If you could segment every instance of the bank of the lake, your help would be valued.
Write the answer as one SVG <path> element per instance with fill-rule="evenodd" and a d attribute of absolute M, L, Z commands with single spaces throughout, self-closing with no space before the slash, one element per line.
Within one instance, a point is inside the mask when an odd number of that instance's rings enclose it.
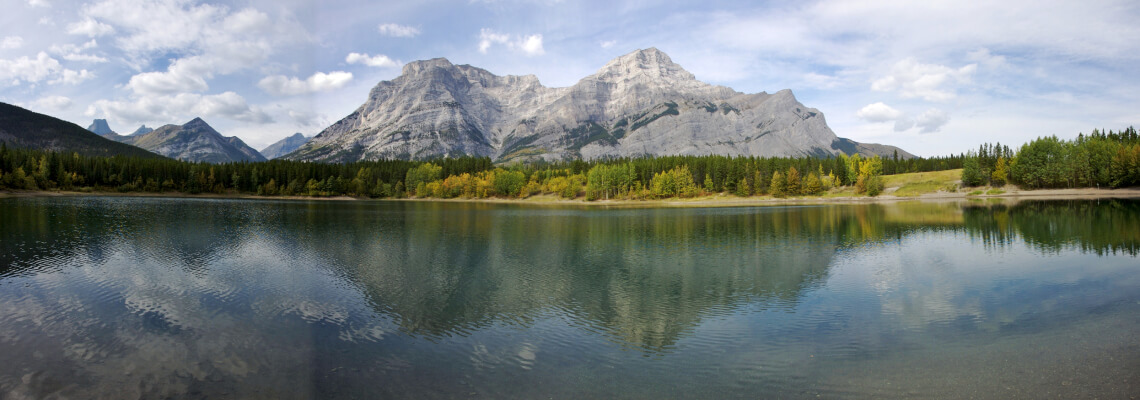
<path fill-rule="evenodd" d="M 886 203 L 917 200 L 926 201 L 1000 199 L 1067 200 L 1117 199 L 1140 198 L 1140 188 L 1100 189 L 1088 188 L 1023 190 L 1013 186 L 999 188 L 969 188 L 955 192 L 941 191 L 908 196 L 898 196 L 887 194 L 872 197 L 851 195 L 842 193 L 819 196 L 784 197 L 761 196 L 741 197 L 724 193 L 686 198 L 675 198 L 636 200 L 586 200 L 582 197 L 567 199 L 554 195 L 536 195 L 521 199 L 499 198 L 454 198 L 450 199 L 426 198 L 390 198 L 378 199 L 346 196 L 324 197 L 298 196 L 262 196 L 243 194 L 227 194 L 205 193 L 193 194 L 177 192 L 157 193 L 121 192 L 34 191 L 0 191 L 0 198 L 11 197 L 78 197 L 87 196 L 110 197 L 173 198 L 323 201 L 385 201 L 548 205 L 566 205 L 612 207 L 725 207 L 791 205 L 817 205 L 863 203 Z"/>

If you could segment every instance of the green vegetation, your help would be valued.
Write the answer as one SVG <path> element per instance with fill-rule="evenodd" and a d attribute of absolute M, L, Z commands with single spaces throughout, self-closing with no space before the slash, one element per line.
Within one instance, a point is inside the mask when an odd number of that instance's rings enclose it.
<path fill-rule="evenodd" d="M 956 182 L 962 174 L 962 169 L 951 170 L 887 175 L 883 176 L 883 182 L 885 187 L 897 187 L 898 189 L 893 193 L 895 196 L 906 197 L 939 192 L 939 191 L 950 192 L 957 192 L 957 186 Z"/>
<path fill-rule="evenodd" d="M 999 144 L 981 146 L 977 153 L 971 152 L 963 160 L 962 183 L 968 186 L 1001 186 L 1007 183 L 1014 183 L 1028 189 L 1047 188 L 1120 187 L 1140 185 L 1140 138 L 1132 126 L 1119 132 L 1094 130 L 1089 136 L 1081 134 L 1074 140 L 1061 140 L 1055 136 L 1041 137 L 1024 145 L 1016 152 Z"/>
<path fill-rule="evenodd" d="M 163 157 L 140 148 L 101 137 L 75 124 L 46 115 L 33 112 L 10 104 L 0 103 L 0 141 L 14 147 L 66 149 L 84 156 L 102 156 L 106 157 L 121 156 L 158 159 Z"/>
<path fill-rule="evenodd" d="M 693 197 L 703 194 L 725 193 L 744 197 L 769 194 L 776 196 L 823 195 L 834 188 L 855 184 L 860 176 L 878 178 L 885 166 L 893 171 L 933 171 L 960 166 L 961 157 L 900 160 L 841 156 L 834 158 L 778 158 L 706 156 L 676 156 L 521 164 L 498 168 L 487 158 L 463 157 L 421 161 L 385 160 L 332 164 L 280 160 L 216 164 L 196 163 L 161 158 L 97 157 L 0 145 L 0 190 L 64 190 L 162 193 L 166 192 L 236 194 L 267 196 L 349 196 L 379 198 L 425 197 L 438 198 L 518 198 L 546 194 L 572 199 L 585 195 L 587 200 Z M 860 192 L 877 193 L 872 185 Z M 777 172 L 784 180 L 772 182 Z"/>

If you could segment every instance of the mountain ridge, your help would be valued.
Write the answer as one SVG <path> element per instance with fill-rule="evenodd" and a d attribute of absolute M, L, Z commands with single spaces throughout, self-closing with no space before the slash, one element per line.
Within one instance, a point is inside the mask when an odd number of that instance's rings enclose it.
<path fill-rule="evenodd" d="M 162 156 L 137 147 L 104 138 L 76 124 L 6 103 L 0 103 L 0 142 L 11 146 L 33 148 L 61 152 L 72 152 L 87 156 L 99 156 L 108 157 L 117 155 L 144 158 L 162 158 Z"/>
<path fill-rule="evenodd" d="M 182 125 L 167 124 L 145 133 L 126 136 L 111 134 L 104 137 L 135 146 L 169 157 L 185 161 L 216 163 L 248 161 L 266 161 L 265 157 L 244 143 L 240 138 L 223 136 L 198 116 Z"/>
<path fill-rule="evenodd" d="M 858 143 L 837 137 L 826 124 L 822 112 L 799 103 L 790 90 L 749 94 L 702 82 L 655 47 L 617 57 L 570 87 L 554 88 L 544 87 L 533 74 L 499 76 L 471 65 L 456 65 L 444 58 L 409 62 L 395 79 L 379 82 L 359 108 L 335 123 L 285 158 L 301 160 L 341 162 L 382 158 L 419 159 L 468 155 L 493 157 L 494 161 L 591 159 L 609 157 L 681 155 L 828 156 L 851 151 L 867 154 L 913 156 L 897 147 Z"/>
<path fill-rule="evenodd" d="M 267 159 L 274 159 L 285 155 L 295 150 L 308 141 L 308 138 L 299 132 L 282 139 L 258 151 Z"/>

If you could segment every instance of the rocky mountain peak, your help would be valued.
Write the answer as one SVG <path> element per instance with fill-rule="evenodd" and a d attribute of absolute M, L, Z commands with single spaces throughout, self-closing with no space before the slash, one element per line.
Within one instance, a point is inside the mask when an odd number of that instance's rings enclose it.
<path fill-rule="evenodd" d="M 654 47 L 646 49 L 640 49 L 614 59 L 598 70 L 595 76 L 603 80 L 615 80 L 635 78 L 677 80 L 695 80 L 695 76 L 677 64 L 665 53 Z"/>
<path fill-rule="evenodd" d="M 446 58 L 434 58 L 429 60 L 423 60 L 410 62 L 404 65 L 402 71 L 402 75 L 416 75 L 434 68 L 440 68 L 449 69 L 455 66 Z"/>
<path fill-rule="evenodd" d="M 838 138 L 826 125 L 822 112 L 799 103 L 790 91 L 748 94 L 699 81 L 658 48 L 639 49 L 609 61 L 597 72 L 566 88 L 543 87 L 533 75 L 499 76 L 471 65 L 454 65 L 444 57 L 405 64 L 401 77 L 378 83 L 360 107 L 283 157 L 290 159 L 342 162 L 381 158 L 426 159 L 467 155 L 492 157 L 495 161 L 584 159 L 654 155 L 680 155 L 829 156 L 841 153 L 887 151 L 894 148 L 869 147 Z"/>
<path fill-rule="evenodd" d="M 140 135 L 152 132 L 155 129 L 147 127 L 144 123 L 144 125 L 142 125 L 132 133 L 129 135 L 133 136 Z"/>
<path fill-rule="evenodd" d="M 106 135 L 115 133 L 109 126 L 106 119 L 94 119 L 92 124 L 87 128 L 90 131 L 99 135 Z"/>
<path fill-rule="evenodd" d="M 194 129 L 206 129 L 211 131 L 215 130 L 202 119 L 199 117 L 197 117 L 183 125 L 182 124 L 182 128 L 187 130 Z"/>
<path fill-rule="evenodd" d="M 200 118 L 196 118 L 180 126 L 168 124 L 148 132 L 135 135 L 113 137 L 114 140 L 140 147 L 161 155 L 186 161 L 215 163 L 245 161 L 265 161 L 263 156 L 236 137 L 224 137 Z"/>

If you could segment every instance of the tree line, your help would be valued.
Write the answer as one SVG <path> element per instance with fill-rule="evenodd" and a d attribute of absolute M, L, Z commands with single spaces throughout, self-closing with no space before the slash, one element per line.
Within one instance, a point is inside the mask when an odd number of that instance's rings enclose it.
<path fill-rule="evenodd" d="M 1118 132 L 1094 129 L 1090 135 L 1079 134 L 1077 138 L 1070 140 L 1063 140 L 1053 136 L 1040 137 L 1023 145 L 1016 151 L 999 144 L 983 144 L 976 152 L 970 152 L 963 160 L 962 183 L 967 186 L 1002 186 L 1010 182 L 1026 189 L 1049 188 L 1074 188 L 1089 187 L 1116 188 L 1140 185 L 1140 140 L 1134 127 L 1130 127 Z"/>
<path fill-rule="evenodd" d="M 450 198 L 524 197 L 544 193 L 570 198 L 603 199 L 639 199 L 695 196 L 700 194 L 723 193 L 745 196 L 759 195 L 786 196 L 815 195 L 837 186 L 854 186 L 858 192 L 876 196 L 882 189 L 881 175 L 885 172 L 915 172 L 960 168 L 963 156 L 903 159 L 839 155 L 831 158 L 783 157 L 673 156 L 605 159 L 589 161 L 541 162 L 496 166 L 486 157 L 441 158 L 428 161 L 385 160 L 332 164 L 279 160 L 214 164 L 148 158 L 88 156 L 0 145 L 0 190 L 65 190 L 161 193 L 165 192 L 235 194 L 270 196 L 348 196 L 382 198 L 421 197 Z"/>

